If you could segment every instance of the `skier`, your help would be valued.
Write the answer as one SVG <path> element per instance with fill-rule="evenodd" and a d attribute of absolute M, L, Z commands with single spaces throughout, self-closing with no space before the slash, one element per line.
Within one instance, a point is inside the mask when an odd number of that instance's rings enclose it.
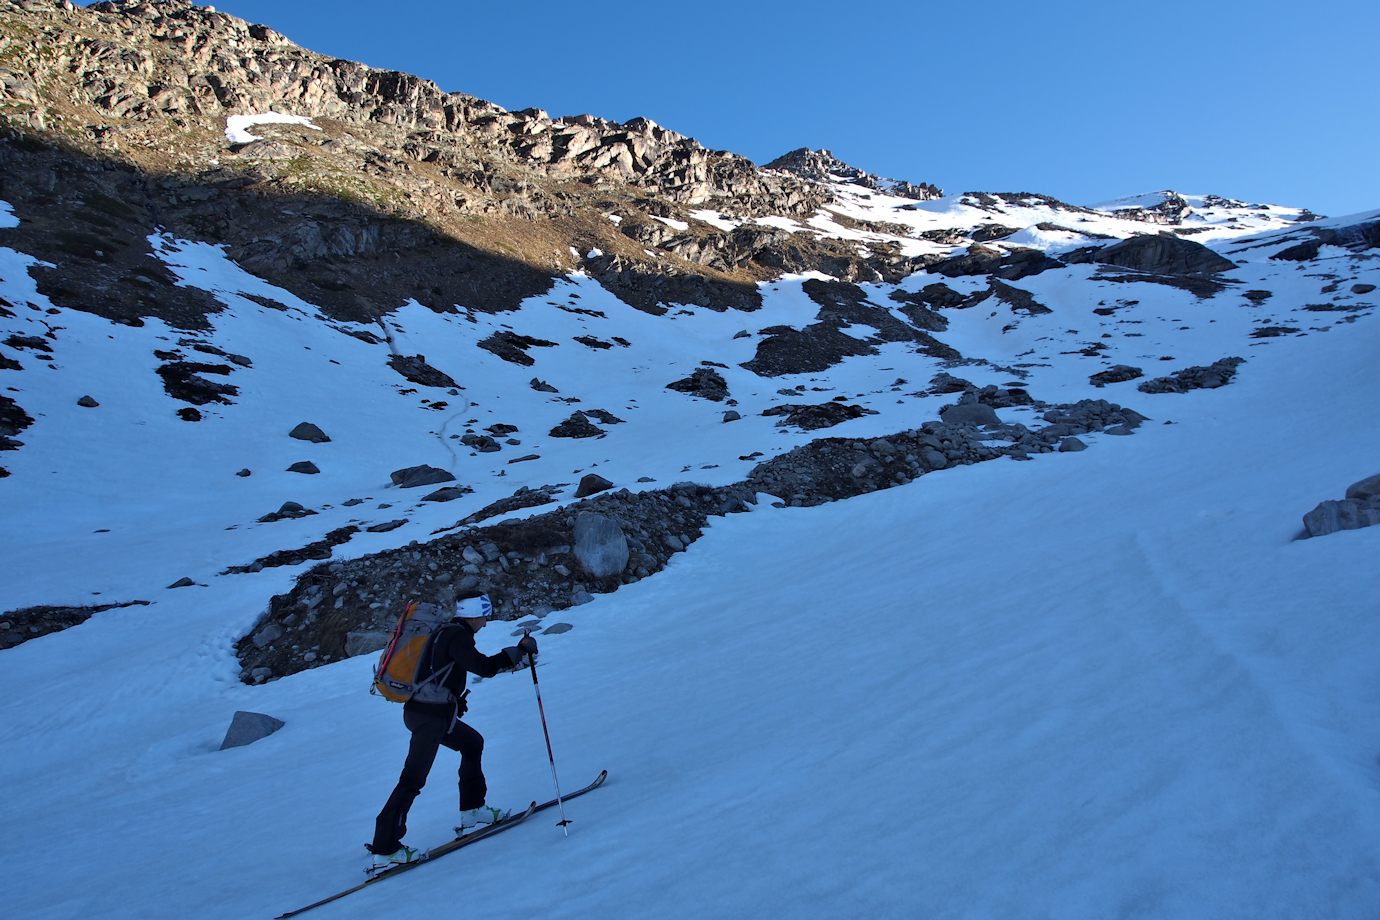
<path fill-rule="evenodd" d="M 474 636 L 489 622 L 493 608 L 489 595 L 470 591 L 458 598 L 452 620 L 434 633 L 429 647 L 432 674 L 453 662 L 453 667 L 443 683 L 451 696 L 450 703 L 428 703 L 410 700 L 404 704 L 403 721 L 412 736 L 400 779 L 377 818 L 373 842 L 366 847 L 373 855 L 373 870 L 417 860 L 419 851 L 403 844 L 409 808 L 422 789 L 441 745 L 460 753 L 458 833 L 506 818 L 512 811 L 486 805 L 487 788 L 481 765 L 483 735 L 461 720 L 467 708 L 466 673 L 489 678 L 504 670 L 515 670 L 525 655 L 537 653 L 537 642 L 530 636 L 492 656 L 478 652 Z"/>

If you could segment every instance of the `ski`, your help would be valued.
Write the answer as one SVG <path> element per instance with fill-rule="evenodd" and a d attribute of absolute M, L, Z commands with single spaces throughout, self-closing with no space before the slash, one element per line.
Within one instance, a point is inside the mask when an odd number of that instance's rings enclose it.
<path fill-rule="evenodd" d="M 540 804 L 534 802 L 524 811 L 470 833 L 462 835 L 429 850 L 412 862 L 400 864 L 372 875 L 365 881 L 300 908 L 279 915 L 274 920 L 286 920 L 354 893 L 375 883 L 402 873 L 517 825 L 536 812 L 555 807 L 558 803 L 557 798 Z M 559 801 L 564 801 L 586 793 L 602 785 L 607 777 L 607 770 L 603 770 L 589 785 L 563 796 Z"/>
<path fill-rule="evenodd" d="M 516 814 L 476 831 L 460 836 L 427 851 L 411 862 L 401 864 L 372 874 L 365 881 L 298 909 L 280 915 L 274 920 L 284 920 L 332 902 L 363 889 L 373 884 L 424 864 L 479 840 L 515 826 L 535 812 L 538 803 L 533 802 L 522 813 Z"/>
<path fill-rule="evenodd" d="M 533 813 L 540 812 L 556 806 L 561 803 L 589 792 L 601 786 L 607 778 L 608 770 L 603 770 L 592 782 L 586 786 L 565 794 L 558 799 L 552 799 L 536 806 Z"/>

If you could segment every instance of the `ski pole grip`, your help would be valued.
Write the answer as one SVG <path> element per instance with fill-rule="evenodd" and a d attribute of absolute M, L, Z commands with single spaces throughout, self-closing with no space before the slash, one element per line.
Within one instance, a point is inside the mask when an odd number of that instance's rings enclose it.
<path fill-rule="evenodd" d="M 529 650 L 527 653 L 527 658 L 534 686 L 537 685 L 537 679 L 534 653 Z M 531 629 L 526 627 L 523 631 L 523 639 L 531 637 Z"/>

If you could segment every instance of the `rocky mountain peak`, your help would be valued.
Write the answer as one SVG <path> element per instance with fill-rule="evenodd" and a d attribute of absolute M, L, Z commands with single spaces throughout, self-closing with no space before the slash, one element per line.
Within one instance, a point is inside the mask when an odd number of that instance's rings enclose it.
<path fill-rule="evenodd" d="M 835 182 L 840 181 L 902 197 L 925 200 L 942 197 L 943 193 L 937 186 L 927 183 L 914 184 L 904 181 L 880 177 L 851 165 L 837 158 L 827 149 L 816 150 L 803 147 L 787 153 L 767 164 L 764 168 L 792 174 L 816 183 Z"/>

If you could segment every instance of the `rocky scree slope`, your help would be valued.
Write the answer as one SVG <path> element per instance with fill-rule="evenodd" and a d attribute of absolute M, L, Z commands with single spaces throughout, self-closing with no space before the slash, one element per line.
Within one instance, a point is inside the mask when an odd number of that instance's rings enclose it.
<path fill-rule="evenodd" d="M 258 683 L 384 647 L 403 604 L 417 597 L 447 602 L 456 592 L 481 587 L 493 593 L 499 619 L 533 616 L 516 627 L 560 633 L 568 624 L 541 625 L 542 618 L 653 575 L 700 537 L 711 517 L 750 510 L 761 495 L 778 496 L 780 505 L 808 507 L 909 483 L 929 472 L 1005 457 L 1028 459 L 1035 454 L 1084 449 L 1076 435 L 1102 431 L 1126 436 L 1147 419 L 1142 414 L 1102 400 L 1085 400 L 1072 405 L 1049 406 L 1033 401 L 1024 391 L 977 387 L 950 377 L 960 399 L 937 421 L 883 438 L 825 438 L 757 465 L 744 481 L 717 488 L 684 481 L 669 488 L 633 493 L 626 488 L 523 519 L 464 529 L 428 542 L 349 560 L 322 563 L 303 574 L 290 592 L 272 598 L 263 619 L 237 646 L 245 682 Z M 1032 430 L 1021 424 L 1002 424 L 994 407 L 1037 405 L 1047 425 Z"/>

